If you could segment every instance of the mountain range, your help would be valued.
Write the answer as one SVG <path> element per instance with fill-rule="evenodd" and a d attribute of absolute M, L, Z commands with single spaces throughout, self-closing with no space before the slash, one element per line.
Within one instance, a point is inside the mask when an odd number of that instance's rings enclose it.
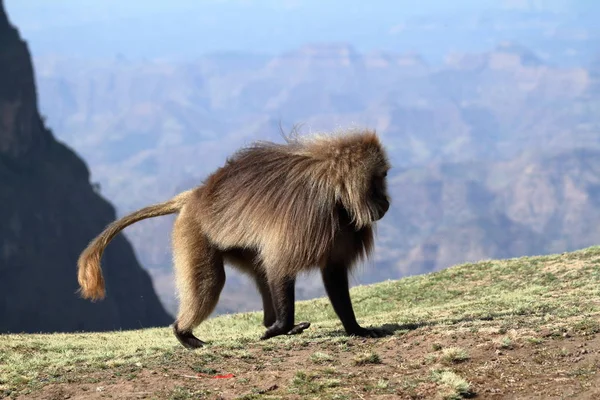
<path fill-rule="evenodd" d="M 275 56 L 235 53 L 209 54 L 192 62 L 136 61 L 121 57 L 99 60 L 44 56 L 35 59 L 41 109 L 58 137 L 84 156 L 102 193 L 117 205 L 119 216 L 152 202 L 161 201 L 198 183 L 240 146 L 259 139 L 280 140 L 280 126 L 287 130 L 299 122 L 303 131 L 320 131 L 355 125 L 376 128 L 389 150 L 393 167 L 390 177 L 392 208 L 378 228 L 377 255 L 356 277 L 354 283 L 364 283 L 435 270 L 462 262 L 566 251 L 598 243 L 600 232 L 596 224 L 600 201 L 598 177 L 600 142 L 600 64 L 559 66 L 548 63 L 534 51 L 514 42 L 503 42 L 485 52 L 448 54 L 443 65 L 430 65 L 418 53 L 360 52 L 346 43 L 312 44 Z M 169 243 L 170 217 L 137 223 L 126 231 L 142 264 L 148 269 L 163 303 L 172 311 L 176 305 L 172 282 Z M 260 307 L 255 290 L 244 277 L 230 273 L 218 312 Z M 298 281 L 298 298 L 312 297 L 323 293 L 317 276 L 309 276 Z"/>

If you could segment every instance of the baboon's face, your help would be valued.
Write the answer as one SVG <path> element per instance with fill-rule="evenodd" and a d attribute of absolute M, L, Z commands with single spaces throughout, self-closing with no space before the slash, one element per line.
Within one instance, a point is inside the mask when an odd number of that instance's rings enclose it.
<path fill-rule="evenodd" d="M 387 191 L 387 169 L 378 172 L 373 175 L 371 183 L 369 200 L 371 206 L 373 221 L 377 221 L 383 218 L 390 206 L 390 200 Z"/>

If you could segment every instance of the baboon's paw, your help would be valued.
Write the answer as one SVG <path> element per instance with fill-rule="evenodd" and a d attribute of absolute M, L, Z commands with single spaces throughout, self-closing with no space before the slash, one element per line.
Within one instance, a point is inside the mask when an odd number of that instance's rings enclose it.
<path fill-rule="evenodd" d="M 298 324 L 296 324 L 288 333 L 287 331 L 287 335 L 293 335 L 302 333 L 302 332 L 310 327 L 310 322 L 302 322 Z"/>
<path fill-rule="evenodd" d="M 295 325 L 291 328 L 281 325 L 276 323 L 269 327 L 265 333 L 260 339 L 265 340 L 276 336 L 283 335 L 292 335 L 301 333 L 310 326 L 310 322 L 302 322 Z"/>
<path fill-rule="evenodd" d="M 206 343 L 196 337 L 190 332 L 185 332 L 178 329 L 176 324 L 173 324 L 173 331 L 176 337 L 181 344 L 186 348 L 192 350 L 197 349 L 203 347 Z"/>
<path fill-rule="evenodd" d="M 389 333 L 383 330 L 374 328 L 364 328 L 360 327 L 347 333 L 350 334 L 348 335 L 369 338 L 380 338 L 389 335 Z"/>

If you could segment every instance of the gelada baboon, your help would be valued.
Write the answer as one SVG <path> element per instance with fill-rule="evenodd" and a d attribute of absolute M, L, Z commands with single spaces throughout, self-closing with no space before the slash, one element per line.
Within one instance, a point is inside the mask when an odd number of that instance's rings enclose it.
<path fill-rule="evenodd" d="M 258 142 L 238 151 L 224 165 L 209 176 L 201 186 L 178 195 L 166 202 L 146 207 L 110 224 L 82 253 L 78 262 L 78 279 L 82 297 L 94 300 L 105 298 L 105 288 L 100 262 L 104 249 L 115 235 L 127 226 L 143 219 L 177 213 L 172 236 L 175 275 L 180 304 L 177 318 L 173 325 L 174 334 L 184 347 L 197 348 L 205 344 L 191 333 L 214 310 L 225 281 L 224 261 L 251 275 L 262 297 L 266 331 L 260 339 L 267 339 L 278 335 L 299 333 L 310 326 L 310 322 L 294 323 L 295 280 L 298 273 L 314 268 L 320 269 L 327 295 L 347 334 L 368 337 L 382 336 L 379 330 L 362 328 L 356 321 L 349 293 L 348 274 L 355 262 L 368 256 L 372 249 L 373 239 L 372 225 L 385 215 L 390 205 L 386 185 L 386 175 L 390 167 L 386 153 L 374 131 L 355 130 L 339 134 L 289 137 L 284 144 Z"/>

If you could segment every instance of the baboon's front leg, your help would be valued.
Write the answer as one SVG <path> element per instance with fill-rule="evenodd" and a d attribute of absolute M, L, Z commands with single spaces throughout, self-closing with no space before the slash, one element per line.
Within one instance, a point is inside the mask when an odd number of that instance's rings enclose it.
<path fill-rule="evenodd" d="M 275 336 L 287 334 L 287 335 L 298 334 L 302 332 L 310 326 L 310 322 L 304 322 L 294 325 L 295 311 L 295 278 L 287 278 L 285 279 L 279 279 L 269 283 L 271 293 L 275 310 L 276 318 L 275 322 L 270 326 L 260 340 L 268 339 Z"/>
<path fill-rule="evenodd" d="M 355 336 L 368 337 L 380 337 L 385 334 L 377 330 L 364 328 L 359 325 L 356 319 L 353 309 L 349 292 L 348 275 L 348 270 L 344 265 L 332 264 L 328 264 L 322 271 L 322 276 L 325 288 L 333 308 L 342 323 L 347 334 Z"/>

